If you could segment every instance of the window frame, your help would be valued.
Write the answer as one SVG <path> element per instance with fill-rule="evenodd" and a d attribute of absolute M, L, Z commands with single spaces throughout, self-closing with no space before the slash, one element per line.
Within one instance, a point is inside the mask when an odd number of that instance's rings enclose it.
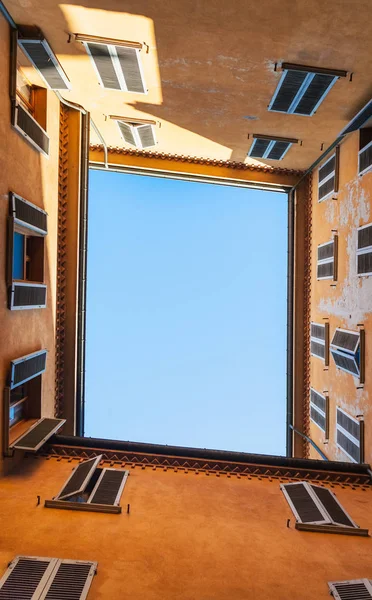
<path fill-rule="evenodd" d="M 358 256 L 365 254 L 369 254 L 372 253 L 372 245 L 361 248 L 358 247 L 358 239 L 357 241 L 356 262 L 356 268 L 357 276 L 360 277 L 368 277 L 372 275 L 372 269 L 370 272 L 364 273 L 359 273 L 358 270 Z M 358 228 L 357 229 L 357 233 L 361 230 L 371 227 L 372 229 L 372 223 L 368 223 L 368 224 L 362 226 Z M 372 166 L 371 164 L 371 168 L 372 170 Z M 372 145 L 372 140 L 371 143 Z"/>

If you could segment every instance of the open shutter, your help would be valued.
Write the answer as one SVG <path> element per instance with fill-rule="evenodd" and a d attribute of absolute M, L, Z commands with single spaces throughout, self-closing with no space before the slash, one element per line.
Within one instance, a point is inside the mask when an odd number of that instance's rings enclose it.
<path fill-rule="evenodd" d="M 372 225 L 368 224 L 367 226 L 364 226 L 358 229 L 357 261 L 357 271 L 358 275 L 372 275 Z"/>
<path fill-rule="evenodd" d="M 356 352 L 359 345 L 360 337 L 359 333 L 356 332 L 346 331 L 340 329 L 336 329 L 331 344 L 331 346 L 339 349 L 354 353 Z"/>
<path fill-rule="evenodd" d="M 44 588 L 48 579 L 56 566 L 57 560 L 48 558 L 31 557 L 17 556 L 9 566 L 6 572 L 0 581 L 0 600 L 39 600 L 40 594 Z"/>
<path fill-rule="evenodd" d="M 120 46 L 115 46 L 115 48 L 125 81 L 128 92 L 141 93 L 146 93 L 142 72 L 139 53 L 139 49 Z"/>
<path fill-rule="evenodd" d="M 44 284 L 39 284 L 28 282 L 14 282 L 10 288 L 9 307 L 12 310 L 22 310 L 40 308 L 45 308 L 46 304 L 47 286 Z"/>
<path fill-rule="evenodd" d="M 346 512 L 339 503 L 334 494 L 329 490 L 325 488 L 319 486 L 311 485 L 312 489 L 320 501 L 330 517 L 332 522 L 337 525 L 351 527 L 355 527 L 355 525 Z"/>
<path fill-rule="evenodd" d="M 86 600 L 98 563 L 69 560 L 60 560 L 53 574 L 49 579 L 44 590 L 40 596 L 40 600 Z"/>
<path fill-rule="evenodd" d="M 41 418 L 23 435 L 10 445 L 10 447 L 22 450 L 35 452 L 55 433 L 59 430 L 66 421 L 65 419 L 45 418 Z"/>
<path fill-rule="evenodd" d="M 76 37 L 84 43 L 86 49 L 92 60 L 101 85 L 106 88 L 111 89 L 144 94 L 146 91 L 138 47 L 125 46 L 125 43 L 112 44 L 108 44 L 90 41 L 84 41 L 83 36 L 77 35 Z M 139 44 L 132 44 L 138 46 L 142 46 Z"/>
<path fill-rule="evenodd" d="M 10 193 L 11 211 L 12 211 L 15 223 L 33 230 L 37 233 L 44 235 L 47 235 L 47 215 L 46 211 L 29 202 L 20 196 L 12 192 Z"/>
<path fill-rule="evenodd" d="M 25 356 L 15 360 L 11 361 L 11 367 L 10 388 L 12 389 L 25 382 L 36 377 L 44 372 L 46 368 L 46 361 L 47 351 L 43 350 Z"/>
<path fill-rule="evenodd" d="M 14 127 L 33 147 L 46 156 L 49 156 L 49 137 L 45 131 L 33 117 L 19 104 L 17 104 L 14 109 L 12 123 Z"/>
<path fill-rule="evenodd" d="M 359 579 L 361 580 L 356 580 L 333 582 L 328 582 L 330 593 L 335 600 L 367 600 L 372 599 L 372 585 L 368 579 Z"/>
<path fill-rule="evenodd" d="M 136 146 L 136 141 L 134 136 L 133 127 L 129 124 L 125 122 L 119 121 L 117 121 L 121 134 L 125 142 L 134 146 Z"/>
<path fill-rule="evenodd" d="M 56 57 L 45 38 L 33 39 L 18 38 L 18 43 L 39 73 L 49 88 L 53 90 L 59 90 L 70 89 L 69 81 Z"/>
<path fill-rule="evenodd" d="M 141 147 L 144 149 L 156 145 L 156 142 L 154 132 L 154 127 L 151 125 L 141 125 L 136 127 Z"/>
<path fill-rule="evenodd" d="M 128 475 L 128 471 L 122 471 L 115 469 L 103 469 L 101 474 L 88 500 L 88 503 L 97 504 L 117 506 L 119 505 L 120 498 Z"/>
<path fill-rule="evenodd" d="M 95 470 L 102 458 L 102 454 L 96 457 L 83 462 L 76 467 L 60 492 L 56 498 L 57 499 L 61 500 L 77 494 L 82 493 L 85 489 L 94 473 Z"/>
<path fill-rule="evenodd" d="M 314 498 L 307 483 L 298 482 L 300 483 L 288 484 L 282 484 L 281 488 L 297 520 L 302 523 L 321 524 L 325 524 L 329 522 L 326 516 L 319 505 Z"/>

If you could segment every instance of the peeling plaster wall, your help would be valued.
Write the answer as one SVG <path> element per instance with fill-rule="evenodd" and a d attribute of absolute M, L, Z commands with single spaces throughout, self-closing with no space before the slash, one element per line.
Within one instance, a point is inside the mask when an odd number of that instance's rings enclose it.
<path fill-rule="evenodd" d="M 336 405 L 352 416 L 363 415 L 365 423 L 365 462 L 372 462 L 372 334 L 372 277 L 358 277 L 356 266 L 357 228 L 372 221 L 372 172 L 358 176 L 359 132 L 355 132 L 342 142 L 340 149 L 340 163 L 339 192 L 331 198 L 319 203 L 317 198 L 318 172 L 313 173 L 312 249 L 311 317 L 313 321 L 322 323 L 328 320 L 330 327 L 330 339 L 337 327 L 358 331 L 358 324 L 363 324 L 366 332 L 366 356 L 365 371 L 366 375 L 364 387 L 359 385 L 359 380 L 337 368 L 331 355 L 329 369 L 325 368 L 323 362 L 319 358 L 311 357 L 311 386 L 321 393 L 327 391 L 330 399 L 330 438 L 328 443 L 324 445 L 324 433 L 311 421 L 311 437 L 323 450 L 330 459 L 347 460 L 347 456 L 336 446 Z M 339 247 L 338 254 L 338 282 L 330 280 L 316 281 L 316 268 L 317 246 L 332 239 L 334 233 L 338 234 Z M 319 457 L 313 448 L 310 456 Z"/>

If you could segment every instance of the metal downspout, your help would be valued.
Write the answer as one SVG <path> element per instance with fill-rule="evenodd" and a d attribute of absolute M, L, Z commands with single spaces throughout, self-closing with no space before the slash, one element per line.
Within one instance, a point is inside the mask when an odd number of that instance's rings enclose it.
<path fill-rule="evenodd" d="M 292 430 L 310 443 L 319 454 L 323 460 L 328 461 L 327 457 L 312 439 L 303 433 L 298 430 L 291 424 L 290 423 L 289 428 Z"/>
<path fill-rule="evenodd" d="M 1 0 L 0 1 L 0 11 L 1 13 L 8 22 L 11 27 L 16 30 L 17 30 L 17 26 L 16 24 Z"/>
<path fill-rule="evenodd" d="M 292 189 L 288 195 L 288 238 L 287 261 L 287 363 L 286 386 L 286 457 L 292 457 L 293 451 L 293 435 L 290 428 L 293 420 L 293 302 L 294 292 L 293 288 L 294 274 L 294 199 L 295 195 Z"/>

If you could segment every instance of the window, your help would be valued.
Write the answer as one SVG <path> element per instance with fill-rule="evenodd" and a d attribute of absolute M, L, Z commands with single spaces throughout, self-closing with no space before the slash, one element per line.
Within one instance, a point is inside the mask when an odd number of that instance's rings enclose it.
<path fill-rule="evenodd" d="M 372 587 L 371 582 L 367 579 L 358 579 L 360 580 L 355 580 L 332 582 L 328 583 L 330 593 L 335 600 L 351 600 L 356 599 L 365 600 L 372 599 Z"/>
<path fill-rule="evenodd" d="M 372 127 L 364 128 L 359 130 L 359 143 L 358 166 L 358 172 L 360 176 L 367 172 L 372 168 Z"/>
<path fill-rule="evenodd" d="M 301 530 L 318 531 L 326 531 L 332 533 L 347 533 L 353 535 L 368 535 L 368 530 L 360 529 L 352 520 L 337 499 L 336 495 L 331 491 L 323 487 L 305 482 L 281 484 L 281 489 L 292 511 L 296 518 L 296 528 Z"/>
<path fill-rule="evenodd" d="M 117 40 L 111 40 L 78 34 L 76 34 L 75 39 L 83 43 L 91 59 L 99 81 L 102 86 L 107 89 L 144 94 L 147 94 L 144 78 L 140 55 L 142 44 L 134 42 L 128 42 Z"/>
<path fill-rule="evenodd" d="M 339 70 L 331 70 L 287 63 L 282 64 L 283 73 L 269 106 L 270 111 L 282 112 L 290 114 L 295 114 L 305 116 L 312 116 L 326 96 L 339 77 L 346 77 L 347 72 Z"/>
<path fill-rule="evenodd" d="M 253 136 L 254 139 L 248 154 L 251 158 L 261 158 L 275 160 L 282 160 L 292 145 L 298 143 L 298 139 L 283 138 L 279 138 L 255 134 Z"/>
<path fill-rule="evenodd" d="M 359 228 L 358 231 L 357 256 L 357 275 L 363 276 L 372 275 L 372 224 L 368 224 Z"/>
<path fill-rule="evenodd" d="M 328 279 L 337 280 L 337 267 L 338 245 L 338 236 L 335 235 L 332 241 L 322 244 L 318 246 L 317 257 L 317 280 Z"/>
<path fill-rule="evenodd" d="M 13 310 L 20 310 L 40 308 L 45 308 L 47 287 L 44 283 L 44 244 L 47 233 L 47 216 L 46 212 L 17 195 L 10 192 L 8 226 L 7 273 L 8 295 L 8 309 Z"/>
<path fill-rule="evenodd" d="M 336 440 L 337 444 L 350 459 L 354 462 L 364 462 L 364 422 L 356 419 L 352 417 L 342 410 L 341 408 L 337 407 L 336 434 Z"/>
<path fill-rule="evenodd" d="M 153 124 L 137 123 L 131 123 L 117 119 L 117 122 L 121 135 L 125 142 L 140 149 L 144 149 L 156 145 L 155 128 Z"/>
<path fill-rule="evenodd" d="M 319 202 L 324 200 L 334 193 L 338 191 L 339 163 L 339 147 L 337 147 L 336 152 L 319 168 L 318 173 L 318 200 Z"/>
<path fill-rule="evenodd" d="M 26 450 L 35 452 L 65 423 L 64 419 L 41 417 L 41 396 L 42 374 L 46 368 L 46 349 L 12 360 L 8 378 L 8 384 L 4 390 L 3 448 L 3 452 L 6 456 L 15 449 Z"/>
<path fill-rule="evenodd" d="M 327 323 L 323 324 L 311 323 L 310 328 L 310 349 L 311 355 L 322 359 L 327 367 L 329 364 L 329 324 Z"/>
<path fill-rule="evenodd" d="M 22 70 L 18 65 L 17 72 L 17 78 L 16 93 L 18 97 L 23 108 L 29 112 L 33 117 L 35 110 L 35 99 L 34 88 L 27 79 Z"/>
<path fill-rule="evenodd" d="M 97 563 L 83 561 L 41 557 L 17 556 L 9 565 L 7 570 L 0 581 L 0 600 L 6 600 L 11 598 L 15 600 L 20 598 L 36 600 L 46 600 L 54 598 L 67 598 L 71 600 L 83 600 L 87 598 L 92 581 L 97 569 Z"/>
<path fill-rule="evenodd" d="M 310 417 L 313 422 L 325 433 L 325 438 L 328 439 L 329 437 L 329 397 L 323 395 L 311 388 L 310 391 Z"/>
<path fill-rule="evenodd" d="M 82 510 L 98 512 L 121 513 L 121 507 L 119 503 L 129 472 L 116 469 L 106 468 L 100 468 L 99 464 L 102 458 L 102 454 L 81 463 L 75 468 L 59 493 L 53 500 L 46 500 L 44 505 L 48 508 L 56 508 Z"/>
<path fill-rule="evenodd" d="M 337 328 L 335 332 L 331 344 L 331 353 L 337 368 L 351 374 L 355 377 L 358 377 L 362 384 L 364 381 L 364 330 L 360 330 L 358 333 Z"/>

